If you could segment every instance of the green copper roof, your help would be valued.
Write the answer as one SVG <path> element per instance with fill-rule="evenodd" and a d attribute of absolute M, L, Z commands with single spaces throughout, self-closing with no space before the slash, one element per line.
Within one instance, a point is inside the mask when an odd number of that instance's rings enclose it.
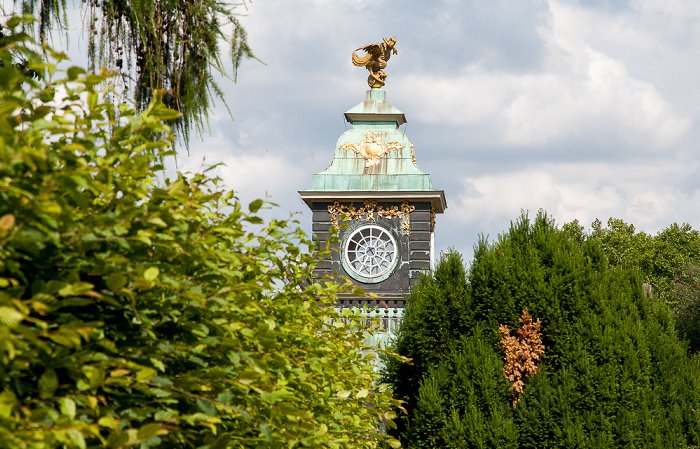
<path fill-rule="evenodd" d="M 406 122 L 404 114 L 385 100 L 385 91 L 378 89 L 372 89 L 367 92 L 366 99 L 345 113 L 346 119 L 353 125 L 351 129 L 342 134 L 337 143 L 333 160 L 328 167 L 314 175 L 313 189 L 304 192 L 335 191 L 434 191 L 429 174 L 422 172 L 416 165 L 411 142 L 397 127 Z"/>

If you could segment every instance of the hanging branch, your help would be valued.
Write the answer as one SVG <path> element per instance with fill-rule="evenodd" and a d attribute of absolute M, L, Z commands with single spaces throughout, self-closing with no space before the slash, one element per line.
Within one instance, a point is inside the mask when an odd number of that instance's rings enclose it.
<path fill-rule="evenodd" d="M 503 371 L 505 376 L 511 383 L 511 389 L 513 393 L 513 405 L 514 409 L 520 399 L 524 384 L 523 380 L 524 375 L 530 377 L 537 373 L 539 369 L 537 363 L 544 352 L 544 346 L 541 339 L 540 326 L 541 324 L 539 318 L 534 324 L 528 310 L 524 309 L 523 314 L 519 321 L 523 325 L 517 331 L 517 337 L 511 336 L 509 328 L 503 324 L 498 327 L 502 337 L 500 343 L 505 351 L 505 361 Z"/>
<path fill-rule="evenodd" d="M 214 98 L 221 99 L 228 108 L 213 75 L 220 73 L 226 75 L 218 43 L 223 40 L 229 43 L 234 82 L 240 62 L 246 58 L 255 58 L 248 44 L 245 29 L 241 26 L 236 8 L 245 6 L 245 2 L 231 5 L 219 0 L 83 0 L 83 13 L 85 30 L 88 37 L 88 57 L 90 70 L 94 71 L 104 66 L 120 72 L 139 110 L 143 110 L 150 102 L 156 89 L 164 90 L 163 101 L 167 106 L 180 112 L 182 116 L 171 123 L 174 131 L 187 145 L 193 128 L 198 134 L 208 129 L 208 119 Z M 63 27 L 66 21 L 66 0 L 17 0 L 22 6 L 22 11 L 33 15 L 39 19 L 39 32 L 43 40 L 47 30 Z"/>

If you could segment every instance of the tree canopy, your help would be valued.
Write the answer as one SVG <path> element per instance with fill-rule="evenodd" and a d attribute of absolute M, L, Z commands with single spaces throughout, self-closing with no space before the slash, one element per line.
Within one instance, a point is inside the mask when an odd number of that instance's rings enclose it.
<path fill-rule="evenodd" d="M 256 213 L 265 205 L 258 199 L 246 207 L 205 173 L 166 179 L 160 159 L 173 156 L 169 127 L 162 122 L 178 115 L 156 95 L 142 114 L 127 105 L 114 106 L 98 87 L 109 80 L 109 76 L 89 74 L 77 66 L 60 73 L 53 63 L 66 57 L 47 48 L 41 56 L 24 46 L 29 36 L 16 31 L 21 22 L 13 18 L 8 25 L 14 32 L 0 39 L 0 220 L 0 440 L 3 448 L 170 447 L 368 448 L 399 443 L 375 430 L 379 419 L 391 424 L 391 393 L 376 383 L 371 358 L 364 350 L 365 327 L 351 316 L 342 317 L 330 306 L 345 286 L 323 280 L 309 281 L 315 260 L 310 252 L 315 246 L 290 219 L 265 222 Z M 28 62 L 25 67 L 11 63 L 18 54 Z"/>
<path fill-rule="evenodd" d="M 125 0 L 84 0 L 81 5 L 90 71 L 98 73 L 102 66 L 118 71 L 132 94 L 138 110 L 144 110 L 150 103 L 156 90 L 163 90 L 161 101 L 168 107 L 182 113 L 171 119 L 174 131 L 188 144 L 191 129 L 200 132 L 207 129 L 208 115 L 216 98 L 223 101 L 222 93 L 215 79 L 216 73 L 225 74 L 226 70 L 219 42 L 225 41 L 229 48 L 229 59 L 234 79 L 241 60 L 255 57 L 247 41 L 247 33 L 239 21 L 241 8 L 245 8 L 247 0 L 237 3 L 222 2 L 218 0 L 153 0 L 147 1 Z M 17 0 L 23 12 L 37 17 L 37 31 L 44 44 L 50 32 L 63 33 L 67 28 L 66 0 Z"/>
<path fill-rule="evenodd" d="M 593 222 L 593 230 L 588 238 L 598 239 L 611 264 L 639 270 L 645 282 L 649 284 L 653 295 L 668 303 L 674 312 L 674 318 L 679 332 L 690 344 L 690 349 L 694 352 L 700 351 L 700 284 L 700 233 L 688 224 L 672 224 L 655 235 L 636 230 L 635 226 L 618 219 L 610 218 L 605 228 L 600 221 Z"/>
<path fill-rule="evenodd" d="M 389 360 L 383 378 L 393 385 L 396 395 L 407 400 L 408 414 L 397 423 L 402 442 L 406 448 L 561 448 L 580 447 L 603 448 L 636 447 L 675 448 L 696 447 L 700 442 L 697 412 L 700 401 L 700 360 L 690 355 L 677 335 L 667 303 L 644 295 L 639 271 L 610 265 L 598 239 L 582 239 L 569 227 L 560 228 L 543 211 L 534 219 L 522 215 L 495 243 L 479 242 L 469 272 L 465 271 L 460 255 L 452 253 L 442 258 L 432 276 L 424 276 L 409 296 L 404 321 L 395 339 L 394 350 L 412 361 L 412 365 Z M 542 353 L 526 362 L 510 356 L 502 326 L 520 330 L 518 336 L 537 334 L 533 344 L 544 346 Z M 526 363 L 536 363 L 537 367 L 521 377 L 522 393 L 515 399 L 509 364 L 516 360 L 522 373 Z"/>

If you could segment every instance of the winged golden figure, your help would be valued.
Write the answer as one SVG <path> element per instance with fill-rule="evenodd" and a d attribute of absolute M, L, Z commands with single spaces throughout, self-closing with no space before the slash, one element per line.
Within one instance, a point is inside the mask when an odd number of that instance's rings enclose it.
<path fill-rule="evenodd" d="M 392 37 L 388 39 L 384 37 L 383 42 L 367 45 L 354 50 L 352 56 L 352 61 L 355 66 L 365 66 L 370 73 L 368 79 L 368 83 L 371 88 L 379 88 L 384 86 L 387 75 L 381 70 L 386 67 L 392 53 L 397 54 L 398 52 L 395 46 L 396 42 L 396 38 Z M 362 49 L 368 53 L 363 56 L 359 56 L 356 52 Z"/>
<path fill-rule="evenodd" d="M 374 134 L 371 130 L 366 133 L 365 139 L 358 145 L 354 143 L 346 143 L 341 145 L 340 148 L 352 151 L 358 154 L 366 160 L 365 167 L 371 167 L 379 164 L 381 158 L 390 151 L 397 150 L 406 146 L 398 142 L 391 142 L 386 144 L 382 141 L 380 136 Z"/>

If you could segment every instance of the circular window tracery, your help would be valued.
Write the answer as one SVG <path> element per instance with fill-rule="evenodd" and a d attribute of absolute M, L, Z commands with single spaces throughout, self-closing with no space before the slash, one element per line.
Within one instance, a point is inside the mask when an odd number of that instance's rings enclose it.
<path fill-rule="evenodd" d="M 397 255 L 397 247 L 396 242 L 392 235 L 384 229 L 378 226 L 368 225 L 358 229 L 350 235 L 346 241 L 345 248 L 345 258 L 348 266 L 354 273 L 362 277 L 370 279 L 378 277 L 383 275 L 392 269 L 395 263 Z"/>

